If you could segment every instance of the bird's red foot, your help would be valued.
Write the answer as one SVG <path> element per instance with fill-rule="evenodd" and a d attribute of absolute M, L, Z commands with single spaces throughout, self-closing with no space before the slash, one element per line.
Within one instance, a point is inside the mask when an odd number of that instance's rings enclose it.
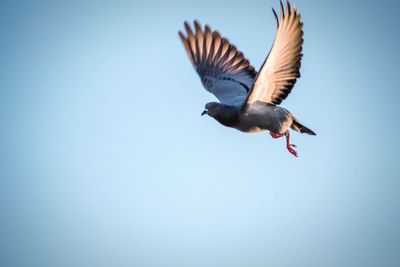
<path fill-rule="evenodd" d="M 272 138 L 277 139 L 282 137 L 284 135 L 279 134 L 275 134 L 270 132 L 270 136 L 271 134 Z"/>
<path fill-rule="evenodd" d="M 290 135 L 288 131 L 286 133 L 286 142 L 288 151 L 296 157 L 298 157 L 298 153 L 297 152 L 294 148 L 298 147 L 297 146 L 293 144 L 290 144 Z"/>
<path fill-rule="evenodd" d="M 296 157 L 298 157 L 298 153 L 297 152 L 294 148 L 298 147 L 297 146 L 293 144 L 287 144 L 287 147 L 288 151 Z"/>

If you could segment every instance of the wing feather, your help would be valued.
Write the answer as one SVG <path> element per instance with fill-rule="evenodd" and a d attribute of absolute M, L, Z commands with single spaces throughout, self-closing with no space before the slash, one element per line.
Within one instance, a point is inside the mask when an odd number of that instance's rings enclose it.
<path fill-rule="evenodd" d="M 245 103 L 250 104 L 259 101 L 276 105 L 280 104 L 290 93 L 296 81 L 300 76 L 300 71 L 302 54 L 303 36 L 303 24 L 301 21 L 301 15 L 297 13 L 296 4 L 292 9 L 288 0 L 285 8 L 281 0 L 280 2 L 280 15 L 278 21 L 278 16 L 274 9 L 272 9 L 277 22 L 277 32 L 273 46 L 267 58 L 258 74 L 251 91 Z"/>
<path fill-rule="evenodd" d="M 252 86 L 257 73 L 253 67 L 240 51 L 226 39 L 222 37 L 217 31 L 213 31 L 207 24 L 203 30 L 198 21 L 194 21 L 194 32 L 187 21 L 184 25 L 187 36 L 179 30 L 179 34 L 189 58 L 200 77 L 204 87 L 210 92 L 214 94 L 222 103 L 237 106 L 241 106 L 246 99 L 249 91 Z"/>

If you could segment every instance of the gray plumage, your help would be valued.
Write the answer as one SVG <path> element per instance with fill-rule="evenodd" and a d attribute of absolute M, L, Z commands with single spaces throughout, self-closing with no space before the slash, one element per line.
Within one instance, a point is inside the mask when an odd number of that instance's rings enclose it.
<path fill-rule="evenodd" d="M 290 93 L 300 73 L 303 39 L 303 24 L 295 5 L 292 9 L 288 0 L 285 9 L 281 0 L 280 16 L 273 10 L 277 25 L 277 32 L 273 46 L 258 73 L 240 51 L 225 38 L 216 31 L 212 31 L 208 25 L 203 29 L 198 22 L 194 20 L 194 31 L 186 21 L 185 25 L 186 35 L 179 30 L 179 34 L 188 55 L 206 90 L 215 95 L 220 102 L 212 102 L 207 104 L 202 115 L 206 114 L 214 118 L 223 125 L 237 129 L 244 132 L 258 132 L 266 130 L 270 131 L 271 136 L 275 138 L 286 136 L 288 150 L 296 156 L 295 146 L 289 143 L 289 128 L 304 133 L 315 135 L 313 131 L 303 125 L 287 110 L 278 106 Z"/>

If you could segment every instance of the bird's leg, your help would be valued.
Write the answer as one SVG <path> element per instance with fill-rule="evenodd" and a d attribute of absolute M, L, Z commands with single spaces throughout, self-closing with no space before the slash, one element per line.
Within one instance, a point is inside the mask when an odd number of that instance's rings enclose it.
<path fill-rule="evenodd" d="M 296 157 L 298 157 L 298 153 L 297 152 L 294 148 L 298 147 L 297 146 L 293 144 L 290 144 L 290 135 L 289 131 L 286 131 L 285 135 L 286 135 L 287 148 L 289 152 L 295 156 Z"/>
<path fill-rule="evenodd" d="M 272 138 L 277 139 L 282 137 L 284 135 L 280 134 L 275 134 L 271 132 L 270 131 L 270 136 L 271 134 Z"/>

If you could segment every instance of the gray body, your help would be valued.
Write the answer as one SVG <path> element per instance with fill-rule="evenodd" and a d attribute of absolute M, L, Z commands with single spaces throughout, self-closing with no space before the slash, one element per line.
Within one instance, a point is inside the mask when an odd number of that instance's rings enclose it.
<path fill-rule="evenodd" d="M 216 102 L 210 102 L 205 106 L 205 110 L 202 115 L 206 114 L 215 119 L 224 126 L 234 128 L 243 132 L 252 133 L 267 130 L 271 132 L 269 133 L 280 135 L 288 135 L 288 129 L 291 128 L 302 133 L 314 134 L 311 130 L 302 125 L 289 111 L 281 107 L 262 102 L 256 102 L 253 104 L 247 105 L 243 107 L 237 107 L 223 104 Z"/>
<path fill-rule="evenodd" d="M 259 132 L 264 130 L 268 130 L 272 133 L 279 134 L 284 134 L 291 126 L 293 121 L 291 113 L 287 110 L 281 107 L 268 104 L 261 102 L 257 102 L 247 107 L 243 112 L 239 112 L 239 123 L 235 128 L 241 131 L 246 132 Z"/>

